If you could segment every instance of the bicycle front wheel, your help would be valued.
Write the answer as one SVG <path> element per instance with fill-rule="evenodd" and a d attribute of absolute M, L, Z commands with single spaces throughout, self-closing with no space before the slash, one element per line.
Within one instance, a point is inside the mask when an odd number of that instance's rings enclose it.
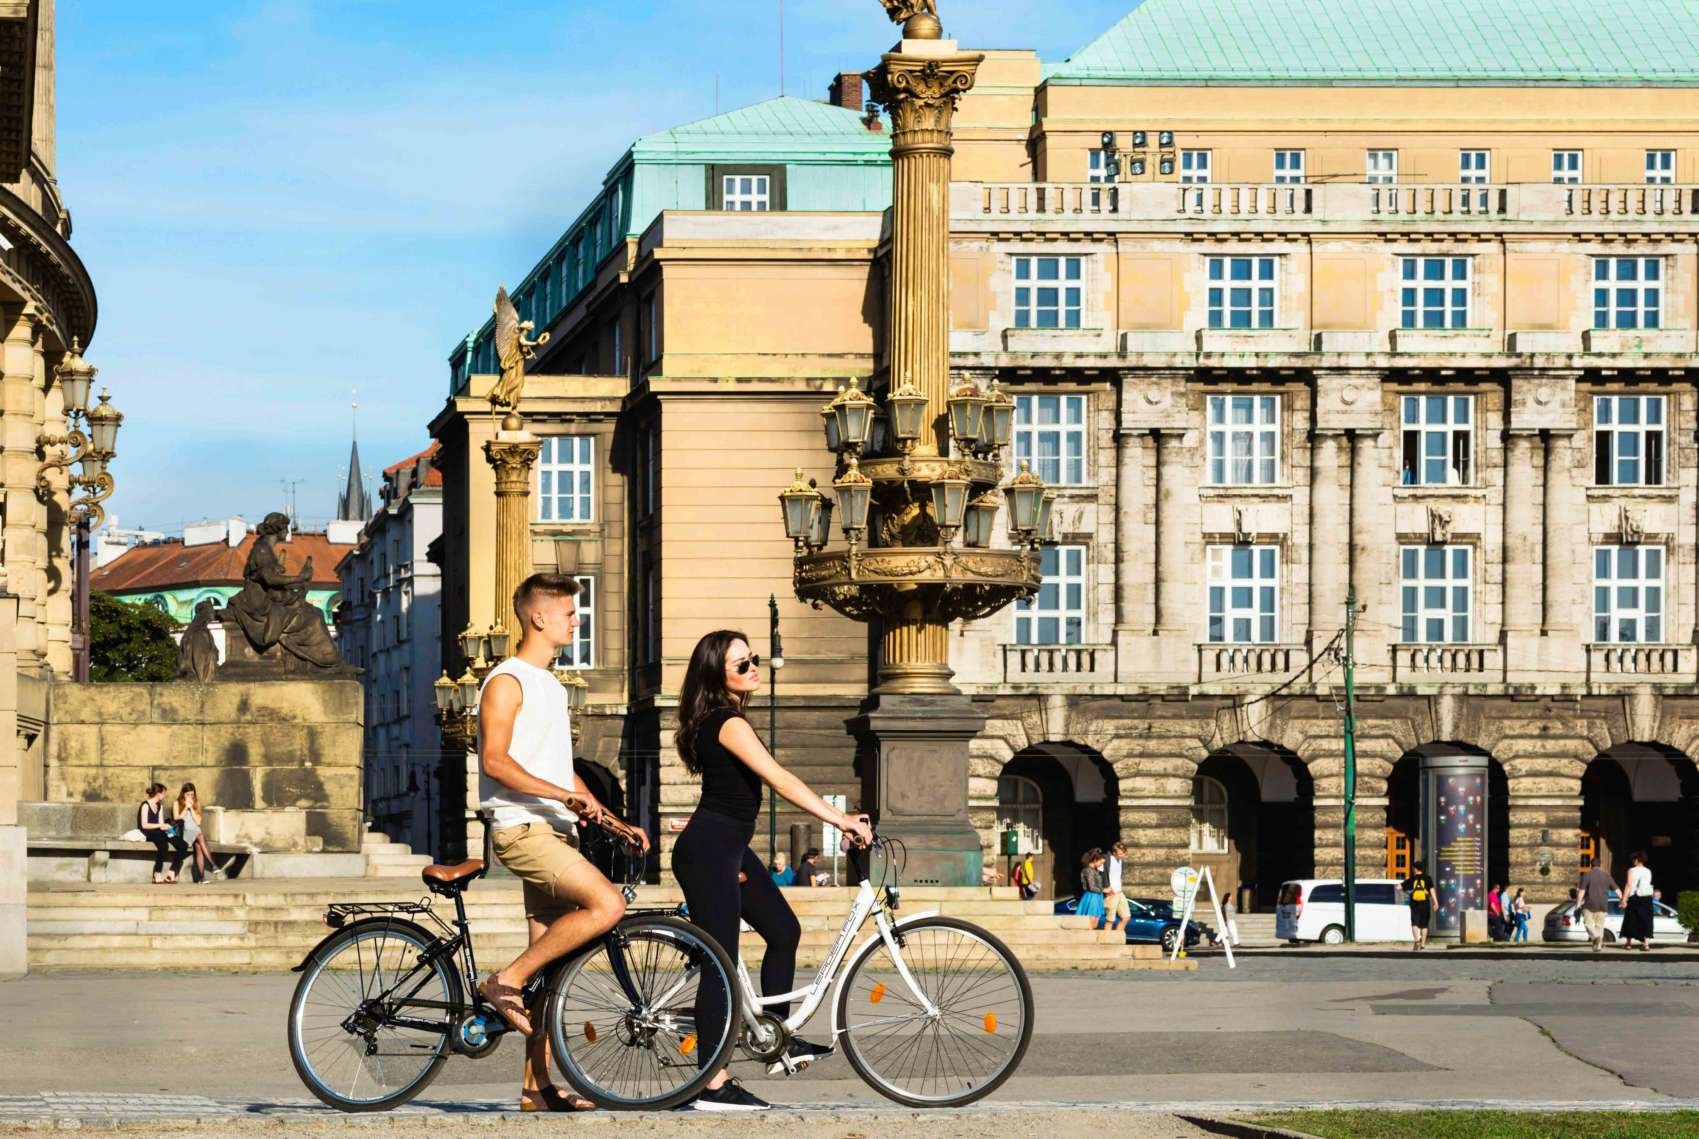
<path fill-rule="evenodd" d="M 977 926 L 953 918 L 930 917 L 902 925 L 897 932 L 906 979 L 884 938 L 877 938 L 855 957 L 838 988 L 837 1017 L 845 1055 L 858 1074 L 872 1087 L 891 1100 L 917 1108 L 960 1107 L 990 1094 L 1017 1069 L 1031 1040 L 1034 1010 L 1030 984 L 1018 960 L 998 938 Z"/>
<path fill-rule="evenodd" d="M 713 938 L 692 924 L 676 918 L 639 916 L 625 919 L 605 940 L 561 966 L 549 983 L 544 1009 L 556 1063 L 574 1089 L 606 1110 L 658 1110 L 674 1107 L 697 1095 L 726 1061 L 737 1040 L 741 1004 L 731 959 Z M 727 1014 L 708 1040 L 698 1029 L 696 1009 L 705 994 Z"/>
<path fill-rule="evenodd" d="M 348 1113 L 385 1110 L 409 1101 L 429 1084 L 446 1060 L 454 1016 L 451 1010 L 464 1003 L 457 974 L 441 959 L 422 960 L 436 940 L 423 928 L 412 923 L 378 921 L 353 925 L 329 937 L 314 953 L 299 980 L 289 1012 L 288 1035 L 291 1058 L 303 1083 L 321 1102 Z"/>

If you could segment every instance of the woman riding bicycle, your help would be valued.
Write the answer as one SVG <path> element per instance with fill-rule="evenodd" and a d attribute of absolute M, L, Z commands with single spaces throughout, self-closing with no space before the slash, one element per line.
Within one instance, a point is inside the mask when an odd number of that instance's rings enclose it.
<path fill-rule="evenodd" d="M 723 630 L 707 634 L 697 644 L 688 665 L 680 699 L 677 748 L 687 770 L 701 777 L 701 796 L 696 809 L 672 851 L 672 868 L 685 896 L 691 918 L 737 959 L 741 917 L 763 938 L 766 947 L 761 968 L 761 989 L 768 995 L 792 991 L 801 925 L 759 858 L 750 849 L 765 784 L 799 808 L 836 827 L 863 846 L 872 840 L 866 819 L 835 810 L 772 757 L 744 716 L 743 707 L 761 684 L 760 661 L 741 633 Z M 703 1111 L 764 1110 L 769 1106 L 720 1071 L 692 1106 Z M 716 1039 L 727 1014 L 723 993 L 705 988 L 695 1014 L 699 1038 Z M 833 1050 L 793 1037 L 786 1052 L 790 1062 L 805 1064 Z M 788 1005 L 766 1007 L 780 1019 L 788 1015 Z M 782 1059 L 769 1068 L 773 1074 L 787 1069 Z"/>

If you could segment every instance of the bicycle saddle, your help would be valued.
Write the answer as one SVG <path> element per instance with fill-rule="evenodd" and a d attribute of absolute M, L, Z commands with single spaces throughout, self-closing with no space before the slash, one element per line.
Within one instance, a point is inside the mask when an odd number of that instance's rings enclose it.
<path fill-rule="evenodd" d="M 462 882 L 483 872 L 485 864 L 482 860 L 472 859 L 453 865 L 429 865 L 421 871 L 422 878 L 428 883 L 433 882 L 446 885 Z"/>

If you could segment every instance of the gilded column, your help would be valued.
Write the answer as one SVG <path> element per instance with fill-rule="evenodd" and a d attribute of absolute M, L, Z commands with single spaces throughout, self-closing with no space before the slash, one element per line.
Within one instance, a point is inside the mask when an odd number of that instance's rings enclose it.
<path fill-rule="evenodd" d="M 904 38 L 901 50 L 883 55 L 880 67 L 869 73 L 872 99 L 886 107 L 892 123 L 893 185 L 889 365 L 892 390 L 911 385 L 928 399 L 925 428 L 914 454 L 935 457 L 947 449 L 946 403 L 949 393 L 949 192 L 952 118 L 961 95 L 971 89 L 982 55 L 956 53 L 954 40 Z M 951 692 L 946 626 L 918 598 L 900 614 L 886 620 L 881 645 L 881 688 L 895 692 Z"/>
<path fill-rule="evenodd" d="M 1311 459 L 1309 612 L 1310 648 L 1316 652 L 1333 637 L 1343 622 L 1345 595 L 1342 580 L 1343 558 L 1342 544 L 1348 532 L 1340 481 L 1341 431 L 1317 429 L 1313 434 Z"/>
<path fill-rule="evenodd" d="M 531 574 L 530 519 L 529 495 L 533 466 L 540 452 L 541 440 L 526 430 L 518 413 L 508 412 L 495 438 L 485 443 L 485 455 L 494 471 L 496 502 L 495 616 L 514 635 L 513 646 L 517 647 L 520 632 L 512 604 L 512 597 L 519 584 Z"/>

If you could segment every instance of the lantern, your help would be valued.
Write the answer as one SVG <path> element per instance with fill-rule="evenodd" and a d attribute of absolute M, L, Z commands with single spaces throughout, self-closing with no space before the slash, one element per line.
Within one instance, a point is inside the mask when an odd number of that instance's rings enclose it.
<path fill-rule="evenodd" d="M 980 495 L 967 505 L 963 527 L 963 544 L 972 548 L 987 548 L 990 544 L 996 515 L 1002 504 L 1002 495 L 994 488 Z"/>
<path fill-rule="evenodd" d="M 485 646 L 486 634 L 469 624 L 467 628 L 459 635 L 458 639 L 464 658 L 468 664 L 479 661 L 485 661 Z"/>
<path fill-rule="evenodd" d="M 459 692 L 460 700 L 459 709 L 466 712 L 473 712 L 477 708 L 479 696 L 479 681 L 468 668 L 456 682 Z"/>
<path fill-rule="evenodd" d="M 1029 463 L 1023 460 L 1017 473 L 1008 485 L 1007 494 L 1010 504 L 1009 529 L 1016 543 L 1029 542 L 1037 529 L 1045 488 L 1043 481 L 1031 472 Z"/>
<path fill-rule="evenodd" d="M 934 518 L 943 533 L 945 542 L 963 525 L 968 495 L 972 484 L 952 467 L 943 474 L 932 482 L 931 489 Z"/>
<path fill-rule="evenodd" d="M 813 531 L 815 514 L 820 508 L 821 494 L 805 477 L 801 468 L 797 468 L 794 483 L 779 496 L 782 506 L 786 536 L 795 542 L 803 542 Z"/>
<path fill-rule="evenodd" d="M 90 451 L 108 458 L 115 456 L 115 437 L 124 417 L 110 404 L 108 392 L 103 389 L 99 398 L 99 404 L 87 413 L 91 435 Z"/>
<path fill-rule="evenodd" d="M 66 414 L 71 417 L 80 416 L 88 410 L 88 398 L 97 369 L 87 363 L 80 355 L 80 344 L 74 339 L 71 351 L 54 371 L 60 385 Z"/>
<path fill-rule="evenodd" d="M 860 472 L 857 460 L 852 455 L 848 468 L 842 476 L 834 482 L 839 507 L 842 512 L 840 524 L 847 537 L 855 541 L 866 528 L 871 498 L 872 480 Z"/>
<path fill-rule="evenodd" d="M 834 405 L 829 403 L 821 409 L 820 413 L 823 423 L 827 449 L 835 453 L 841 453 L 843 446 Z"/>
<path fill-rule="evenodd" d="M 997 381 L 993 380 L 987 394 L 985 414 L 985 432 L 982 442 L 989 450 L 1001 450 L 1011 444 L 1014 412 L 1014 399 L 998 387 Z"/>
<path fill-rule="evenodd" d="M 888 452 L 891 438 L 889 417 L 884 411 L 878 411 L 874 416 L 869 438 L 868 449 L 873 455 L 883 455 Z"/>
<path fill-rule="evenodd" d="M 852 377 L 847 388 L 829 405 L 833 413 L 840 446 L 852 453 L 859 453 L 868 441 L 874 412 L 877 406 L 874 400 L 860 389 L 858 380 Z"/>
<path fill-rule="evenodd" d="M 457 686 L 444 671 L 433 684 L 433 693 L 437 710 L 441 715 L 446 716 L 455 711 L 454 705 L 458 692 Z"/>
<path fill-rule="evenodd" d="M 1042 495 L 1036 529 L 1036 540 L 1041 543 L 1048 543 L 1054 540 L 1053 524 L 1053 506 L 1057 495 L 1052 491 L 1045 491 Z"/>
<path fill-rule="evenodd" d="M 911 449 L 922 433 L 928 399 L 906 380 L 898 389 L 887 395 L 886 400 L 891 422 L 890 430 L 900 449 L 904 451 Z"/>
<path fill-rule="evenodd" d="M 964 451 L 972 449 L 974 445 L 983 435 L 987 399 L 976 385 L 970 383 L 955 389 L 947 401 L 952 437 Z"/>
<path fill-rule="evenodd" d="M 491 625 L 486 636 L 491 663 L 497 663 L 507 658 L 511 640 L 511 633 L 501 622 Z"/>
<path fill-rule="evenodd" d="M 553 673 L 566 691 L 569 713 L 578 713 L 584 708 L 587 701 L 588 683 L 579 671 L 558 666 Z"/>
<path fill-rule="evenodd" d="M 822 495 L 820 504 L 814 515 L 814 524 L 808 537 L 804 540 L 806 545 L 811 551 L 823 549 L 829 544 L 831 523 L 834 505 L 832 500 Z"/>

